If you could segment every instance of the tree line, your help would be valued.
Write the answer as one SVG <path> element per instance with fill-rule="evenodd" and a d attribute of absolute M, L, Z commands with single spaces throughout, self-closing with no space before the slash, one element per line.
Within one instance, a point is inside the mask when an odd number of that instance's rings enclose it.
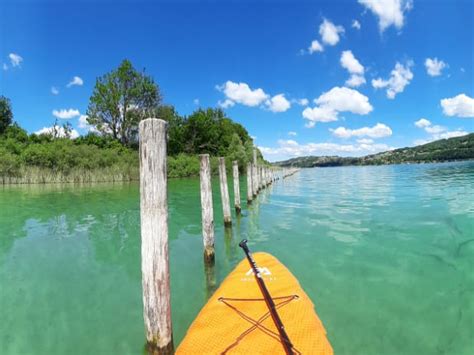
<path fill-rule="evenodd" d="M 42 134 L 29 134 L 14 121 L 10 99 L 0 96 L 0 176 L 15 176 L 19 177 L 32 167 L 40 171 L 45 170 L 65 176 L 75 171 L 79 177 L 82 171 L 111 169 L 116 173 L 123 171 L 126 179 L 136 179 L 138 172 L 138 124 L 143 118 L 156 117 L 168 121 L 168 134 L 169 176 L 174 177 L 199 175 L 199 165 L 198 154 L 209 153 L 212 157 L 225 156 L 229 163 L 234 160 L 238 160 L 241 170 L 252 159 L 253 141 L 244 127 L 230 118 L 219 108 L 198 109 L 187 116 L 180 115 L 172 105 L 163 105 L 160 87 L 143 71 L 137 71 L 129 60 L 124 60 L 118 68 L 98 78 L 89 101 L 87 112 L 87 121 L 90 126 L 90 132 L 71 140 L 72 127 L 68 122 L 61 127 L 55 122 L 50 131 Z M 212 159 L 213 169 L 217 169 L 217 159 Z M 259 159 L 263 160 L 262 155 L 258 152 Z"/>

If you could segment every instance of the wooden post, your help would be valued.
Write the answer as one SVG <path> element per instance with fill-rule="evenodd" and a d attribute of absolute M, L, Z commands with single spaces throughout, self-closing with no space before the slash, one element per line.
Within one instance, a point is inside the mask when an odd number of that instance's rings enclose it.
<path fill-rule="evenodd" d="M 167 123 L 160 119 L 148 118 L 139 123 L 140 189 L 141 243 L 141 261 L 142 279 L 143 313 L 145 326 L 148 351 L 158 354 L 173 354 L 173 347 L 171 313 L 168 244 L 167 178 Z"/>
<path fill-rule="evenodd" d="M 252 171 L 253 191 L 253 195 L 255 198 L 257 194 L 259 189 L 258 173 L 257 156 L 257 151 L 255 147 L 253 150 L 253 164 Z"/>
<path fill-rule="evenodd" d="M 252 165 L 253 164 L 249 163 L 247 165 L 247 204 L 251 204 L 253 197 L 253 192 L 252 171 Z"/>
<path fill-rule="evenodd" d="M 229 196 L 228 190 L 226 170 L 225 164 L 225 160 L 223 157 L 219 157 L 219 167 L 220 187 L 222 204 L 224 219 L 224 226 L 230 226 L 232 225 Z"/>
<path fill-rule="evenodd" d="M 233 161 L 233 168 L 234 196 L 234 202 L 236 213 L 240 213 L 241 211 L 240 198 L 240 193 L 239 172 L 238 161 Z"/>
<path fill-rule="evenodd" d="M 215 255 L 214 246 L 214 230 L 213 207 L 211 179 L 211 171 L 209 154 L 200 154 L 200 189 L 202 213 L 202 227 L 204 250 L 204 262 L 213 264 Z"/>

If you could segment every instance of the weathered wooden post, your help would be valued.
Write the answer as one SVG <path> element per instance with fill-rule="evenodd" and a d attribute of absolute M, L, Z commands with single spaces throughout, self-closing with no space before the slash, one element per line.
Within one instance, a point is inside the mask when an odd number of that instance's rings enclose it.
<path fill-rule="evenodd" d="M 222 204 L 224 219 L 224 226 L 230 226 L 232 225 L 229 196 L 228 190 L 226 170 L 225 163 L 225 158 L 219 156 L 219 169 L 220 187 Z"/>
<path fill-rule="evenodd" d="M 252 163 L 248 163 L 247 166 L 247 204 L 251 204 L 252 203 L 253 195 L 253 190 L 252 171 Z"/>
<path fill-rule="evenodd" d="M 251 204 L 253 197 L 253 192 L 252 171 L 252 165 L 253 164 L 249 163 L 247 165 L 247 204 Z"/>
<path fill-rule="evenodd" d="M 167 198 L 167 123 L 160 119 L 148 118 L 139 123 L 140 189 L 141 243 L 142 294 L 143 298 L 143 312 L 148 350 L 155 354 L 173 354 L 173 346 L 170 295 L 169 259 L 168 254 L 168 221 Z"/>
<path fill-rule="evenodd" d="M 215 255 L 214 246 L 214 230 L 213 207 L 211 179 L 211 171 L 209 154 L 200 154 L 200 189 L 202 213 L 202 227 L 204 250 L 204 259 L 206 263 L 213 264 Z"/>
<path fill-rule="evenodd" d="M 240 213 L 241 211 L 240 198 L 240 191 L 239 172 L 238 161 L 233 161 L 233 167 L 234 197 L 234 202 L 236 213 Z"/>
<path fill-rule="evenodd" d="M 255 147 L 253 150 L 253 162 L 252 171 L 253 191 L 253 196 L 256 197 L 259 187 L 258 175 L 257 156 L 257 152 Z"/>

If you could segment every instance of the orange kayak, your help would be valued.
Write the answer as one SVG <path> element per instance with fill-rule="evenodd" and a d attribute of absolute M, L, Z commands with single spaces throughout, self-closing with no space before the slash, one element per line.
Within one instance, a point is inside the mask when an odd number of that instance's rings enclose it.
<path fill-rule="evenodd" d="M 249 263 L 245 258 L 228 276 L 206 304 L 190 327 L 184 339 L 177 349 L 175 354 L 285 354 L 277 329 L 273 322 Z M 279 315 L 293 346 L 294 354 L 333 354 L 332 348 L 327 338 L 325 328 L 315 312 L 313 303 L 303 290 L 297 280 L 286 267 L 270 254 L 264 253 L 255 253 L 253 255 L 266 286 L 276 306 Z"/>

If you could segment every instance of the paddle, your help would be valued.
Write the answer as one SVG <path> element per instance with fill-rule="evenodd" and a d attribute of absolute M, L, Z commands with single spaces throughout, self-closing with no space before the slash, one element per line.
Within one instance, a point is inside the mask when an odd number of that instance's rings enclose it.
<path fill-rule="evenodd" d="M 279 333 L 281 341 L 286 353 L 292 355 L 294 354 L 293 349 L 292 351 L 293 346 L 285 330 L 281 320 L 277 312 L 276 307 L 270 294 L 264 282 L 257 265 L 251 254 L 251 253 L 247 245 L 247 240 L 245 239 L 238 244 L 243 249 L 250 264 L 259 287 L 263 295 L 264 299 L 274 323 Z"/>

